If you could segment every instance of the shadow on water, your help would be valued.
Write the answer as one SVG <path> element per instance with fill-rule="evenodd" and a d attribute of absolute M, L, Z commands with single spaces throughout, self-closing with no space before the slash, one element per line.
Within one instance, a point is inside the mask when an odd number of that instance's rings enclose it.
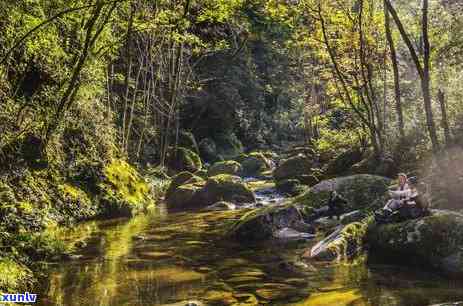
<path fill-rule="evenodd" d="M 128 220 L 96 221 L 82 224 L 66 235 L 79 245 L 79 259 L 61 263 L 52 266 L 48 280 L 39 296 L 39 305 L 93 306 L 100 305 L 165 305 L 187 300 L 199 300 L 212 305 L 376 305 L 427 305 L 463 299 L 462 283 L 455 283 L 435 275 L 402 267 L 375 264 L 366 267 L 363 260 L 356 264 L 341 265 L 301 262 L 298 255 L 315 242 L 269 243 L 264 245 L 246 246 L 219 239 L 224 224 L 237 218 L 240 212 L 177 213 L 168 215 L 161 205 L 156 212 Z"/>

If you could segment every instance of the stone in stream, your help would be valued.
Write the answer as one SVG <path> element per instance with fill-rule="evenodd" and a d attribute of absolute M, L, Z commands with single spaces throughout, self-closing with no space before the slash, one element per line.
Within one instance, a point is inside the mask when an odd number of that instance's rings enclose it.
<path fill-rule="evenodd" d="M 253 203 L 256 201 L 254 193 L 249 189 L 240 177 L 229 175 L 224 174 L 211 177 L 209 177 L 201 192 L 201 200 L 208 205 L 215 203 L 219 201 L 228 201 L 234 203 Z"/>
<path fill-rule="evenodd" d="M 373 227 L 368 233 L 367 240 L 370 246 L 369 250 L 371 255 L 375 256 L 387 255 L 386 259 L 401 263 L 413 263 L 421 265 L 427 265 L 450 276 L 463 276 L 463 214 L 451 211 L 433 210 L 431 215 L 427 217 Z"/>
<path fill-rule="evenodd" d="M 305 223 L 299 210 L 292 204 L 280 206 L 272 206 L 251 211 L 242 216 L 228 231 L 227 235 L 241 241 L 260 241 L 276 237 L 280 231 L 286 228 L 289 228 L 302 233 L 313 233 L 313 228 L 309 225 Z"/>
<path fill-rule="evenodd" d="M 239 159 L 242 165 L 243 169 L 243 174 L 247 176 L 252 176 L 259 175 L 263 172 L 272 168 L 272 163 L 263 153 L 259 152 L 253 152 L 249 154 L 241 156 Z"/>
<path fill-rule="evenodd" d="M 166 198 L 170 197 L 175 192 L 178 187 L 184 185 L 188 184 L 201 183 L 205 181 L 200 177 L 192 173 L 187 171 L 184 171 L 179 173 L 173 177 L 169 186 L 166 192 Z"/>
<path fill-rule="evenodd" d="M 363 219 L 362 222 L 356 222 L 346 225 L 340 225 L 336 230 L 303 254 L 302 258 L 309 258 L 324 261 L 328 261 L 352 259 L 362 252 L 363 248 L 363 241 L 366 235 L 368 228 L 374 221 L 373 217 Z"/>
<path fill-rule="evenodd" d="M 221 174 L 238 175 L 242 172 L 242 167 L 240 163 L 235 161 L 230 160 L 228 161 L 216 162 L 209 168 L 208 172 L 208 176 L 213 176 Z"/>
<path fill-rule="evenodd" d="M 183 178 L 184 184 L 177 185 L 180 179 L 174 178 L 166 195 L 166 201 L 170 208 L 182 208 L 186 209 L 197 208 L 203 208 L 214 204 L 221 201 L 230 202 L 234 204 L 255 203 L 255 195 L 245 184 L 240 177 L 223 174 L 210 177 L 205 181 L 200 178 L 193 175 L 188 180 L 184 181 L 188 174 L 182 174 Z"/>
<path fill-rule="evenodd" d="M 274 171 L 274 177 L 276 181 L 279 181 L 287 179 L 298 179 L 301 183 L 305 183 L 308 178 L 307 176 L 312 174 L 312 170 L 313 162 L 312 158 L 302 155 L 297 155 L 286 160 L 281 163 Z M 311 181 L 307 183 L 313 183 L 312 179 Z"/>

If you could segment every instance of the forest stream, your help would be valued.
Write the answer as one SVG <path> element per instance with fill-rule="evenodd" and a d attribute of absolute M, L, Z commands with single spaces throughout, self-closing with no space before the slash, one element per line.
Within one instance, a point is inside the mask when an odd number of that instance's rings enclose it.
<path fill-rule="evenodd" d="M 93 306 L 98 305 L 308 305 L 432 305 L 454 301 L 463 300 L 462 284 L 452 281 L 433 273 L 411 268 L 374 263 L 366 263 L 365 259 L 348 264 L 324 263 L 299 260 L 302 252 L 320 239 L 279 242 L 268 242 L 264 245 L 246 245 L 220 239 L 221 230 L 228 222 L 236 220 L 244 210 L 201 212 L 168 212 L 164 204 L 160 204 L 153 212 L 130 219 L 85 222 L 66 234 L 66 238 L 80 247 L 70 262 L 50 264 L 49 276 L 39 295 L 39 305 Z M 278 205 L 282 199 L 267 183 L 260 190 L 256 190 L 260 203 L 267 205 Z"/>

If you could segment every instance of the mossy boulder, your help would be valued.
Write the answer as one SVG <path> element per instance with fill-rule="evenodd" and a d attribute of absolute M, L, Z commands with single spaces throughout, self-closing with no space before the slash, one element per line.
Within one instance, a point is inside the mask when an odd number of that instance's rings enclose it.
<path fill-rule="evenodd" d="M 303 183 L 307 180 L 307 176 L 310 176 L 312 173 L 312 169 L 313 163 L 311 158 L 301 154 L 291 157 L 280 164 L 274 171 L 274 177 L 276 181 L 288 179 L 297 179 Z"/>
<path fill-rule="evenodd" d="M 188 171 L 184 171 L 179 173 L 173 177 L 168 189 L 166 193 L 166 201 L 171 208 L 187 208 L 193 205 L 195 201 L 200 201 L 197 199 L 198 193 L 201 190 L 205 183 L 203 179 Z"/>
<path fill-rule="evenodd" d="M 276 189 L 281 192 L 291 196 L 296 196 L 300 194 L 304 191 L 306 187 L 301 184 L 299 180 L 295 179 L 284 179 L 286 180 L 277 181 L 276 184 Z"/>
<path fill-rule="evenodd" d="M 259 152 L 253 152 L 249 154 L 242 157 L 242 161 L 241 162 L 243 169 L 243 174 L 249 176 L 257 175 L 262 173 L 263 172 L 271 169 L 271 162 L 263 153 Z"/>
<path fill-rule="evenodd" d="M 368 232 L 367 238 L 372 256 L 378 256 L 390 261 L 395 261 L 399 263 L 429 265 L 437 270 L 449 275 L 459 276 L 463 276 L 463 214 L 455 212 L 435 210 L 431 215 L 423 218 L 410 220 L 400 223 L 388 224 L 375 227 Z M 386 253 L 388 256 L 381 256 Z"/>
<path fill-rule="evenodd" d="M 374 222 L 374 217 L 369 217 L 359 222 L 355 222 L 339 227 L 332 233 L 303 254 L 303 258 L 309 258 L 324 261 L 336 261 L 353 259 L 363 251 L 364 240 L 369 226 Z"/>
<path fill-rule="evenodd" d="M 202 168 L 202 163 L 200 157 L 195 153 L 189 149 L 182 147 L 178 147 L 176 151 L 170 152 L 169 157 L 169 166 L 173 169 L 179 171 L 185 171 L 194 172 Z"/>
<path fill-rule="evenodd" d="M 100 206 L 103 215 L 110 216 L 130 216 L 154 203 L 150 196 L 151 192 L 148 184 L 144 178 L 140 175 L 136 169 L 123 160 L 114 160 L 103 168 L 103 176 L 102 181 L 97 185 L 100 192 L 99 198 L 100 200 Z"/>
<path fill-rule="evenodd" d="M 201 205 L 201 192 L 204 186 L 204 182 L 194 182 L 196 183 L 185 184 L 177 187 L 173 192 L 169 193 L 166 197 L 166 201 L 170 208 L 177 209 L 190 209 L 195 208 Z"/>
<path fill-rule="evenodd" d="M 304 223 L 302 215 L 299 210 L 295 205 L 289 204 L 282 206 L 274 206 L 257 209 L 252 210 L 244 215 L 228 229 L 227 236 L 241 241 L 263 241 L 275 237 L 278 231 L 286 228 L 290 228 L 302 232 L 311 232 L 312 228 L 308 225 Z"/>
<path fill-rule="evenodd" d="M 195 137 L 191 132 L 187 131 L 181 131 L 179 134 L 178 141 L 178 145 L 185 148 L 189 149 L 197 154 L 199 154 L 199 147 L 196 141 Z"/>
<path fill-rule="evenodd" d="M 297 146 L 288 149 L 284 151 L 283 152 L 282 154 L 288 157 L 292 157 L 300 155 L 309 156 L 315 156 L 316 154 L 315 150 L 313 148 L 305 146 Z"/>
<path fill-rule="evenodd" d="M 202 198 L 204 205 L 210 205 L 220 201 L 225 201 L 239 204 L 240 203 L 253 203 L 256 201 L 254 193 L 250 190 L 240 177 L 224 174 L 209 177 L 202 191 Z"/>
<path fill-rule="evenodd" d="M 373 210 L 383 206 L 387 200 L 388 196 L 388 188 L 392 181 L 386 177 L 364 174 L 360 174 L 326 180 L 322 181 L 311 188 L 306 192 L 294 199 L 294 203 L 298 203 L 302 206 L 313 208 L 319 208 L 326 205 L 332 191 L 335 191 L 347 200 L 344 211 L 348 212 L 359 209 L 366 210 Z"/>
<path fill-rule="evenodd" d="M 187 209 L 198 208 L 204 208 L 221 201 L 227 201 L 235 204 L 252 203 L 256 202 L 254 194 L 239 177 L 225 174 L 209 177 L 206 181 L 190 173 L 183 173 L 178 177 L 173 179 L 170 190 L 166 195 L 166 200 L 170 208 L 183 208 Z"/>
<path fill-rule="evenodd" d="M 216 144 L 212 139 L 208 138 L 203 138 L 200 142 L 198 146 L 200 155 L 205 161 L 210 162 L 214 162 L 218 160 L 218 154 Z"/>
<path fill-rule="evenodd" d="M 230 161 L 217 162 L 212 165 L 209 169 L 208 172 L 208 176 L 213 176 L 223 174 L 236 175 L 240 175 L 242 171 L 242 167 L 240 163 L 232 160 L 228 160 Z"/>
<path fill-rule="evenodd" d="M 170 197 L 168 196 L 173 193 L 180 186 L 186 184 L 197 183 L 202 181 L 202 178 L 201 178 L 190 172 L 186 171 L 182 171 L 173 177 L 169 186 L 166 193 L 166 197 Z"/>

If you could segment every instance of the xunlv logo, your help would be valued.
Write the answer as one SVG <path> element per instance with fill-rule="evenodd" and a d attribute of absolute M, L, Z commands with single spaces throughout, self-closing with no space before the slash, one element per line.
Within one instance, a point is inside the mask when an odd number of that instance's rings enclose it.
<path fill-rule="evenodd" d="M 0 298 L 0 302 L 13 303 L 35 303 L 37 299 L 37 294 L 31 294 L 27 292 L 23 294 L 16 293 L 14 294 L 1 294 Z"/>

